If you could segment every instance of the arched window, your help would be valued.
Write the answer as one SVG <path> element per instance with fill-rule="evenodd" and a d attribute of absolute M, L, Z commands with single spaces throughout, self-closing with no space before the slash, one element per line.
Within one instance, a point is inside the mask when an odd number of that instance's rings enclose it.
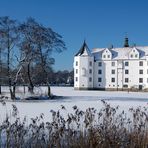
<path fill-rule="evenodd" d="M 84 68 L 82 68 L 81 72 L 82 76 L 86 76 L 86 69 Z"/>

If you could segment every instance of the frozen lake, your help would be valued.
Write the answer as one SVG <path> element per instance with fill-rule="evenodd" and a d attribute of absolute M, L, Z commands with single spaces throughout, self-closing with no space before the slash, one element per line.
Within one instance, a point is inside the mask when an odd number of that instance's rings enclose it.
<path fill-rule="evenodd" d="M 131 99 L 129 100 L 134 99 L 134 100 L 136 99 L 141 100 L 146 99 L 147 101 L 148 97 L 148 92 L 135 92 L 119 91 L 107 91 L 91 90 L 93 91 L 84 90 L 78 91 L 80 90 L 74 90 L 74 88 L 72 87 L 51 87 L 51 91 L 54 95 L 70 97 L 79 97 L 86 98 L 84 97 L 88 98 L 91 97 L 96 98 L 96 97 L 104 99 L 123 99 L 121 100 L 126 99 L 124 100 Z"/>
<path fill-rule="evenodd" d="M 0 103 L 0 122 L 2 122 L 6 115 L 6 113 L 11 114 L 12 108 L 12 104 L 16 105 L 19 111 L 19 115 L 22 119 L 25 116 L 27 116 L 28 120 L 33 117 L 33 118 L 40 115 L 42 112 L 45 116 L 45 121 L 46 121 L 51 119 L 51 115 L 50 111 L 51 109 L 56 111 L 60 109 L 62 104 L 66 107 L 66 111 L 62 111 L 64 115 L 65 114 L 72 112 L 72 108 L 75 104 L 76 105 L 82 110 L 84 110 L 90 107 L 93 107 L 97 109 L 101 109 L 103 105 L 102 104 L 101 99 L 105 99 L 112 107 L 120 105 L 120 110 L 125 110 L 127 113 L 129 108 L 133 107 L 135 108 L 139 106 L 144 107 L 148 107 L 148 93 L 144 92 L 128 92 L 98 91 L 81 91 L 75 90 L 71 87 L 51 87 L 51 90 L 52 94 L 59 96 L 64 96 L 61 98 L 59 98 L 55 100 L 37 101 L 19 102 L 7 102 L 5 107 L 3 107 Z"/>

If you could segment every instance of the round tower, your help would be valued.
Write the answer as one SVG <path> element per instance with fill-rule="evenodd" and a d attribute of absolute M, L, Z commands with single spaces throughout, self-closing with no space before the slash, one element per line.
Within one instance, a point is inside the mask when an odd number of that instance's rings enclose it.
<path fill-rule="evenodd" d="M 75 54 L 74 61 L 74 88 L 77 89 L 93 89 L 93 73 L 94 69 L 93 71 L 94 63 L 94 58 L 89 49 L 85 41 L 84 42 L 82 46 L 76 55 Z"/>

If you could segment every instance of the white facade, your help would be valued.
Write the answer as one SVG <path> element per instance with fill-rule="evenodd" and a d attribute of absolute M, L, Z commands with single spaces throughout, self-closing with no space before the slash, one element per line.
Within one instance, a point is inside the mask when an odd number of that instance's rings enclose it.
<path fill-rule="evenodd" d="M 142 47 L 132 47 L 114 48 L 110 49 L 106 48 L 100 48 L 94 49 L 90 52 L 85 42 L 84 42 L 83 46 L 75 56 L 74 59 L 74 88 L 77 89 L 97 89 L 118 90 L 143 90 L 147 91 L 148 89 L 148 46 Z"/>

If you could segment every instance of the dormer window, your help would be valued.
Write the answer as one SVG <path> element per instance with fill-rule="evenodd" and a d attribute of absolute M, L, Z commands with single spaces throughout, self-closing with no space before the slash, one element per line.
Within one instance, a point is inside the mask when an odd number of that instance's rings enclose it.
<path fill-rule="evenodd" d="M 112 58 L 112 54 L 110 50 L 107 48 L 105 49 L 104 50 L 102 54 L 102 58 L 105 60 L 110 59 Z"/>
<path fill-rule="evenodd" d="M 129 58 L 137 58 L 135 59 L 139 58 L 139 54 L 140 54 L 138 50 L 137 48 L 136 50 L 135 46 L 130 52 L 129 54 Z"/>

